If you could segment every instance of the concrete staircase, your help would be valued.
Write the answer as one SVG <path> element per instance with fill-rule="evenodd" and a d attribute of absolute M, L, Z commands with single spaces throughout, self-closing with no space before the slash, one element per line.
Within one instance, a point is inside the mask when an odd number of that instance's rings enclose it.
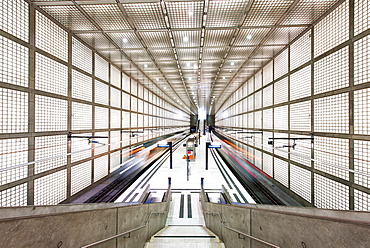
<path fill-rule="evenodd" d="M 164 228 L 152 237 L 148 243 L 146 243 L 145 248 L 209 248 L 225 248 L 224 244 L 219 240 L 217 236 L 205 227 L 203 226 L 195 226 L 189 225 L 183 226 L 175 225 L 171 225 Z"/>

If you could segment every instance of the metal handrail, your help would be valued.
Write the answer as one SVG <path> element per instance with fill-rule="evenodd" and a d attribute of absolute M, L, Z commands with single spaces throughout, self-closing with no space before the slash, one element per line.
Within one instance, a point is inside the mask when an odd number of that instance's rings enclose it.
<path fill-rule="evenodd" d="M 267 245 L 271 247 L 277 248 L 281 248 L 281 247 L 268 242 L 255 237 L 244 233 L 235 229 L 229 227 L 225 225 L 225 221 L 224 223 L 222 216 L 219 212 L 212 212 L 204 211 L 205 213 L 210 215 L 217 214 L 220 216 L 222 226 L 229 230 L 233 231 L 239 234 L 240 235 L 245 236 L 249 238 L 259 242 Z"/>
<path fill-rule="evenodd" d="M 82 248 L 86 248 L 94 246 L 105 242 L 119 237 L 124 235 L 129 234 L 134 231 L 139 230 L 147 226 L 149 222 L 152 215 L 155 214 L 165 214 L 168 212 L 151 212 L 148 217 L 146 221 L 145 220 L 145 225 L 143 225 L 125 232 L 115 235 L 99 241 L 97 241 L 93 243 L 83 246 L 80 247 Z M 131 236 L 127 237 L 128 238 Z"/>

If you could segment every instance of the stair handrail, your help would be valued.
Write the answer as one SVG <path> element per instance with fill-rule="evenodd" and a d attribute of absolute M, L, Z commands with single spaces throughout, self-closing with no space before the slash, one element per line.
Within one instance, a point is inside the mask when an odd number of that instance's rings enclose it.
<path fill-rule="evenodd" d="M 220 217 L 222 226 L 229 230 L 230 230 L 239 234 L 239 238 L 241 234 L 243 236 L 244 236 L 259 242 L 267 245 L 271 247 L 277 248 L 281 248 L 281 247 L 274 244 L 268 242 L 255 237 L 242 232 L 235 229 L 229 227 L 224 224 L 226 223 L 223 219 L 221 213 L 217 212 L 214 212 L 204 211 L 205 214 L 212 215 L 219 215 Z"/>
<path fill-rule="evenodd" d="M 81 248 L 86 248 L 94 246 L 105 242 L 119 237 L 141 229 L 147 226 L 150 221 L 151 216 L 155 214 L 157 215 L 160 214 L 165 214 L 168 212 L 166 211 L 164 212 L 150 212 L 150 213 L 146 221 L 145 220 L 145 225 L 143 225 L 122 233 L 109 237 L 95 242 L 84 246 L 81 246 Z M 130 238 L 130 234 L 128 237 L 124 237 L 126 238 Z"/>

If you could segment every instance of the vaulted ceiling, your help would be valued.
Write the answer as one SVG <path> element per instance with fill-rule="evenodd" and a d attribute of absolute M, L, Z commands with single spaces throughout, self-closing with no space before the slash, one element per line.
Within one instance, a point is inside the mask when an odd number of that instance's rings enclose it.
<path fill-rule="evenodd" d="M 51 1 L 31 1 L 69 30 L 140 82 L 150 88 L 156 86 L 156 91 L 161 90 L 169 98 L 187 112 L 197 113 L 199 107 L 213 112 L 218 109 L 213 107 L 215 103 L 221 104 L 241 85 L 319 17 L 337 2 L 337 0 L 197 0 L 190 1 L 176 0 L 143 0 Z"/>

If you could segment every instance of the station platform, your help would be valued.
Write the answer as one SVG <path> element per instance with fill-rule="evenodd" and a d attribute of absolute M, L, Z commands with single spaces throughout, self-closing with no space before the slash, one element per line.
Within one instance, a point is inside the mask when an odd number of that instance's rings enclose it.
<path fill-rule="evenodd" d="M 221 203 L 220 194 L 223 186 L 229 193 L 233 201 L 244 203 L 254 203 L 253 199 L 235 177 L 226 165 L 219 161 L 217 163 L 209 150 L 208 171 L 205 167 L 206 161 L 206 142 L 210 140 L 210 134 L 208 133 L 200 138 L 200 143 L 196 149 L 196 157 L 194 161 L 189 162 L 190 174 L 188 178 L 187 173 L 187 160 L 183 158 L 186 153 L 186 148 L 181 144 L 177 149 L 173 151 L 173 166 L 170 170 L 170 160 L 168 157 L 165 162 L 160 165 L 154 165 L 142 175 L 115 201 L 116 203 L 127 202 L 134 202 L 139 200 L 139 198 L 148 187 L 150 187 L 151 197 L 151 202 L 160 201 L 168 186 L 168 178 L 171 177 L 172 199 L 167 225 L 204 225 L 204 220 L 202 211 L 199 202 L 199 193 L 201 189 L 201 178 L 204 178 L 204 188 L 208 193 L 210 200 L 216 203 Z"/>

